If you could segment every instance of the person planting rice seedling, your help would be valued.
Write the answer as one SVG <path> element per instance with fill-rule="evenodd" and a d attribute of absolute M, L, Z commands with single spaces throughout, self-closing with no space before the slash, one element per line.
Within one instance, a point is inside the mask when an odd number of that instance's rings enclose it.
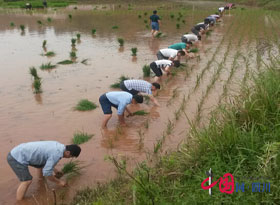
<path fill-rule="evenodd" d="M 204 24 L 204 21 L 203 23 L 199 23 L 192 28 L 191 31 L 196 35 L 201 38 L 201 35 L 207 30 L 208 26 L 207 24 Z"/>
<path fill-rule="evenodd" d="M 157 14 L 157 12 L 155 9 L 153 12 L 153 15 L 150 16 L 150 24 L 152 29 L 151 32 L 152 36 L 155 37 L 159 31 L 159 27 L 160 23 L 161 23 L 160 18 Z"/>
<path fill-rule="evenodd" d="M 168 48 L 164 49 L 162 49 L 157 52 L 157 59 L 160 60 L 164 59 L 167 60 L 172 60 L 170 61 L 176 60 L 180 60 L 181 55 L 182 56 L 185 56 L 185 52 L 181 50 L 179 51 L 174 49 Z"/>
<path fill-rule="evenodd" d="M 28 188 L 32 182 L 32 177 L 29 171 L 28 166 L 34 167 L 38 169 L 38 175 L 40 179 L 44 179 L 42 178 L 45 177 L 49 180 L 56 183 L 61 186 L 66 186 L 66 182 L 55 177 L 53 174 L 57 174 L 59 171 L 54 168 L 58 162 L 62 158 L 67 158 L 78 157 L 82 149 L 77 145 L 64 145 L 58 142 L 54 141 L 39 141 L 35 142 L 30 142 L 21 144 L 13 148 L 9 153 L 7 157 L 7 160 L 10 166 L 21 182 L 17 190 L 16 199 L 18 200 L 22 200 Z"/>
<path fill-rule="evenodd" d="M 197 44 L 200 39 L 201 41 L 201 36 L 198 36 L 194 34 L 186 34 L 181 37 L 181 41 L 185 43 L 190 42 Z"/>
<path fill-rule="evenodd" d="M 214 25 L 216 22 L 216 18 L 212 16 L 208 16 L 208 17 L 204 19 L 204 24 L 209 24 L 210 26 L 214 26 Z"/>
<path fill-rule="evenodd" d="M 168 47 L 169 48 L 177 50 L 183 50 L 185 52 L 186 56 L 191 58 L 194 57 L 193 54 L 189 53 L 188 50 L 188 48 L 189 50 L 192 44 L 192 42 L 186 42 L 188 43 L 180 42 L 180 43 L 176 43 Z"/>
<path fill-rule="evenodd" d="M 222 17 L 225 9 L 224 7 L 219 7 L 218 10 L 220 16 Z"/>
<path fill-rule="evenodd" d="M 143 96 L 141 95 L 133 95 L 127 92 L 121 91 L 111 91 L 113 92 L 108 92 L 100 96 L 99 101 L 102 108 L 104 114 L 104 118 L 102 123 L 102 127 L 104 130 L 107 126 L 108 121 L 109 121 L 112 116 L 112 107 L 116 108 L 119 121 L 121 126 L 126 126 L 124 115 L 125 109 L 128 113 L 128 117 L 133 115 L 131 111 L 127 108 L 127 105 L 132 104 L 143 103 Z"/>
<path fill-rule="evenodd" d="M 211 16 L 209 17 L 214 17 L 216 20 L 216 22 L 222 21 L 221 20 L 220 14 L 219 16 L 217 12 L 216 14 L 209 15 Z"/>
<path fill-rule="evenodd" d="M 156 76 L 155 79 L 156 82 L 159 82 L 161 78 L 162 74 L 163 76 L 162 70 L 167 73 L 168 76 L 170 73 L 170 71 L 173 66 L 175 67 L 179 67 L 180 65 L 180 61 L 176 60 L 172 62 L 173 61 L 167 60 L 158 60 L 156 61 L 155 61 L 150 64 L 150 68 L 152 69 Z"/>
<path fill-rule="evenodd" d="M 132 95 L 136 95 L 140 92 L 148 95 L 155 105 L 160 106 L 158 102 L 154 97 L 153 95 L 153 91 L 156 91 L 160 89 L 160 84 L 156 83 L 150 83 L 146 81 L 142 80 L 124 80 L 120 85 L 121 90 L 131 93 Z"/>

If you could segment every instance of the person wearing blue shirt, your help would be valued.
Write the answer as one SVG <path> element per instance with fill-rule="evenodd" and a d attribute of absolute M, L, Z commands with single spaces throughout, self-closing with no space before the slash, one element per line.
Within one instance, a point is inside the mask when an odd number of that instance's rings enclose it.
<path fill-rule="evenodd" d="M 150 16 L 150 22 L 152 29 L 151 33 L 153 37 L 154 36 L 155 37 L 159 31 L 160 18 L 157 14 L 157 12 L 155 9 L 153 12 L 153 15 Z"/>
<path fill-rule="evenodd" d="M 21 144 L 13 148 L 7 156 L 7 160 L 10 166 L 13 170 L 21 182 L 17 190 L 17 200 L 22 200 L 29 186 L 32 182 L 32 177 L 29 171 L 28 166 L 38 168 L 38 174 L 40 179 L 47 177 L 51 181 L 55 182 L 61 186 L 65 186 L 66 182 L 57 178 L 53 175 L 53 171 L 56 174 L 63 174 L 54 168 L 58 162 L 61 158 L 65 158 L 78 157 L 82 149 L 77 145 L 64 145 L 58 142 L 54 141 L 38 141 L 36 142 L 30 142 Z"/>
<path fill-rule="evenodd" d="M 127 92 L 121 91 L 111 91 L 113 92 L 108 92 L 99 97 L 99 101 L 101 105 L 104 115 L 104 119 L 102 123 L 102 128 L 106 128 L 108 122 L 112 116 L 112 109 L 110 108 L 115 107 L 117 110 L 117 112 L 120 124 L 125 127 L 124 115 L 125 109 L 128 113 L 130 117 L 132 114 L 128 108 L 127 109 L 127 105 L 132 104 L 142 103 L 143 101 L 143 96 L 141 95 L 133 95 Z"/>

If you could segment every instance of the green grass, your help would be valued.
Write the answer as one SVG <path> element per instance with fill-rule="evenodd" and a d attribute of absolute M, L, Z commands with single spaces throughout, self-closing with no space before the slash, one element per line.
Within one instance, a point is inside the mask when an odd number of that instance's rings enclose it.
<path fill-rule="evenodd" d="M 50 61 L 49 63 L 43 64 L 40 66 L 40 69 L 44 70 L 48 70 L 53 69 L 57 66 L 52 64 L 51 63 Z"/>
<path fill-rule="evenodd" d="M 75 108 L 75 110 L 83 111 L 87 111 L 96 109 L 97 107 L 98 106 L 94 103 L 86 99 L 82 99 L 82 101 L 81 99 Z"/>
<path fill-rule="evenodd" d="M 33 83 L 34 89 L 34 93 L 37 94 L 41 93 L 42 92 L 41 87 L 41 79 L 40 78 L 36 78 L 36 80 L 35 78 Z"/>
<path fill-rule="evenodd" d="M 124 39 L 120 38 L 118 38 L 118 42 L 120 46 L 123 46 L 124 44 Z"/>
<path fill-rule="evenodd" d="M 42 44 L 42 47 L 45 48 L 47 43 L 47 40 L 44 40 Z"/>
<path fill-rule="evenodd" d="M 51 51 L 49 51 L 45 54 L 44 55 L 44 56 L 51 57 L 55 56 L 55 52 Z"/>
<path fill-rule="evenodd" d="M 129 78 L 122 75 L 119 79 L 118 82 L 115 83 L 110 86 L 112 88 L 120 88 L 120 83 L 124 81 L 124 80 L 128 80 Z"/>
<path fill-rule="evenodd" d="M 72 143 L 77 145 L 82 144 L 90 140 L 94 135 L 85 133 L 86 132 L 76 132 L 74 135 L 73 140 L 72 138 Z"/>
<path fill-rule="evenodd" d="M 147 115 L 150 113 L 143 110 L 140 110 L 135 112 L 134 111 L 133 115 L 141 115 L 139 116 Z"/>
<path fill-rule="evenodd" d="M 92 29 L 91 31 L 92 35 L 95 35 L 96 31 L 96 29 Z"/>
<path fill-rule="evenodd" d="M 67 64 L 71 64 L 75 63 L 71 60 L 64 60 L 59 62 L 56 64 L 69 65 Z"/>
<path fill-rule="evenodd" d="M 39 77 L 37 71 L 35 67 L 31 67 L 29 68 L 29 72 L 34 78 L 35 79 L 39 79 Z"/>
<path fill-rule="evenodd" d="M 196 53 L 200 50 L 197 48 L 193 48 L 188 51 L 192 53 Z"/>
<path fill-rule="evenodd" d="M 116 26 L 112 26 L 112 29 L 118 29 L 119 27 L 115 25 Z"/>
<path fill-rule="evenodd" d="M 143 73 L 143 77 L 150 77 L 151 72 L 150 67 L 149 65 L 144 65 L 142 69 Z"/>
<path fill-rule="evenodd" d="M 137 51 L 138 51 L 137 47 L 133 47 L 135 48 L 131 48 L 132 55 L 131 53 L 132 56 L 137 56 Z"/>

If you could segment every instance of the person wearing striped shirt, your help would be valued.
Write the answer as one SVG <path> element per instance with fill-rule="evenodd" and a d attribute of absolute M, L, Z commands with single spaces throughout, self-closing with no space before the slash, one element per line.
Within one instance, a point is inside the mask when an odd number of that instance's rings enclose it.
<path fill-rule="evenodd" d="M 127 80 L 123 81 L 120 85 L 121 90 L 131 93 L 133 95 L 137 95 L 140 91 L 142 95 L 144 94 L 148 95 L 155 105 L 160 106 L 157 100 L 154 98 L 153 94 L 153 90 L 154 92 L 160 89 L 160 84 L 155 82 L 156 83 L 150 83 L 144 80 L 140 80 L 132 79 L 131 80 Z"/>
<path fill-rule="evenodd" d="M 159 82 L 161 78 L 162 74 L 163 76 L 162 70 L 167 73 L 168 76 L 170 73 L 170 71 L 173 66 L 178 67 L 180 66 L 180 61 L 177 60 L 172 62 L 173 61 L 167 60 L 159 60 L 152 62 L 150 65 L 150 67 L 155 74 L 156 75 L 155 80 L 157 82 Z"/>

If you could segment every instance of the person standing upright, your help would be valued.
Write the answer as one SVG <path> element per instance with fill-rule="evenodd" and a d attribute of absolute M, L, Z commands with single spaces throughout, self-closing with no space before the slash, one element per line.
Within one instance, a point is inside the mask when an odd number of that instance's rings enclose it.
<path fill-rule="evenodd" d="M 154 37 L 156 36 L 159 31 L 160 18 L 157 14 L 157 12 L 155 9 L 153 12 L 153 16 L 152 14 L 150 17 L 151 28 L 152 27 L 151 33 L 153 36 Z"/>

